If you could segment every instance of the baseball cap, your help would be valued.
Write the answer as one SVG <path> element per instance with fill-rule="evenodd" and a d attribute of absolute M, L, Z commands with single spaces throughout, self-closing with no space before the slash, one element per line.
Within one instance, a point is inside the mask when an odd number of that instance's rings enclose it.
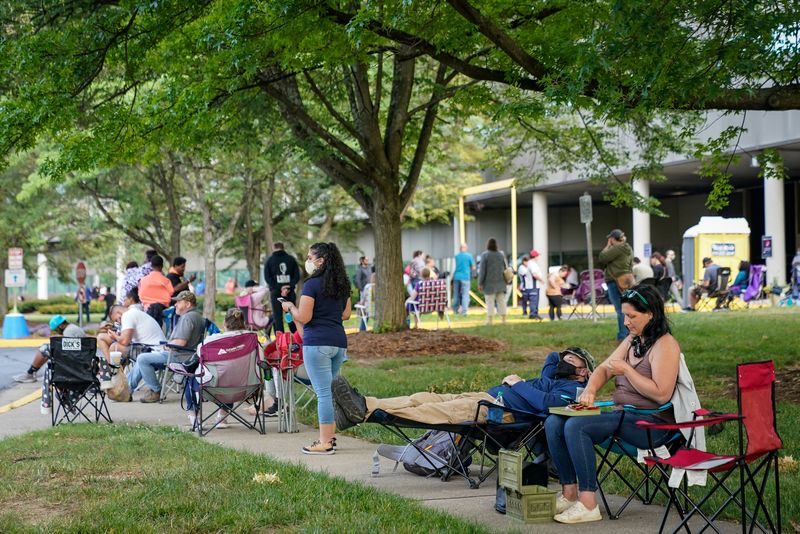
<path fill-rule="evenodd" d="M 607 238 L 613 238 L 617 240 L 621 240 L 624 235 L 625 235 L 623 231 L 619 229 L 613 229 L 607 236 Z"/>
<path fill-rule="evenodd" d="M 65 317 L 62 315 L 54 315 L 49 322 L 49 326 L 51 330 L 56 330 L 59 326 L 67 321 Z"/>
<path fill-rule="evenodd" d="M 531 249 L 529 254 L 531 258 L 535 258 L 539 256 L 541 254 L 535 249 Z"/>
<path fill-rule="evenodd" d="M 562 358 L 568 354 L 572 354 L 584 361 L 587 367 L 590 371 L 594 371 L 595 367 L 595 361 L 593 357 L 589 352 L 582 348 L 578 347 L 570 347 L 560 352 L 560 357 Z"/>
<path fill-rule="evenodd" d="M 702 260 L 703 265 L 707 264 L 712 262 L 712 259 L 709 257 L 704 257 Z"/>
<path fill-rule="evenodd" d="M 184 290 L 179 293 L 175 298 L 176 302 L 183 300 L 187 301 L 194 305 L 196 304 L 196 297 L 192 292 L 188 290 Z"/>

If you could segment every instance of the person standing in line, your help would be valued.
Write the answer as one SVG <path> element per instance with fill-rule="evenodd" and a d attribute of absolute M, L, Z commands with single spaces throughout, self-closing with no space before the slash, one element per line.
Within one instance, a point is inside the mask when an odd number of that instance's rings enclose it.
<path fill-rule="evenodd" d="M 632 264 L 633 252 L 623 231 L 619 229 L 614 229 L 607 236 L 607 243 L 600 253 L 598 258 L 600 265 L 604 266 L 604 275 L 606 284 L 608 288 L 608 297 L 616 312 L 618 325 L 617 340 L 621 341 L 627 337 L 628 330 L 624 323 L 624 317 L 621 310 L 621 292 L 633 285 Z M 627 286 L 620 288 L 620 282 Z"/>
<path fill-rule="evenodd" d="M 172 261 L 172 265 L 166 277 L 169 279 L 173 287 L 173 298 L 175 297 L 184 290 L 189 289 L 190 283 L 196 279 L 196 275 L 192 274 L 186 279 L 183 278 L 186 270 L 187 262 L 186 258 L 177 255 Z"/>
<path fill-rule="evenodd" d="M 116 295 L 111 292 L 111 287 L 107 286 L 103 298 L 105 305 L 105 312 L 101 322 L 109 318 L 110 309 L 114 304 L 116 299 Z"/>
<path fill-rule="evenodd" d="M 368 257 L 362 255 L 359 259 L 359 264 L 356 270 L 354 280 L 356 288 L 358 289 L 360 299 L 366 285 L 370 282 L 372 271 L 369 262 Z"/>
<path fill-rule="evenodd" d="M 91 288 L 83 284 L 80 284 L 76 293 L 74 300 L 79 303 L 81 314 L 82 312 L 82 320 L 85 320 L 85 324 L 90 322 L 90 304 L 92 299 Z M 78 321 L 82 323 L 82 321 Z"/>
<path fill-rule="evenodd" d="M 527 315 L 528 306 L 530 305 L 531 313 L 531 318 L 533 318 L 533 312 L 535 308 L 532 301 L 535 284 L 532 274 L 529 268 L 530 259 L 528 255 L 524 255 L 517 272 L 519 279 L 519 289 L 522 295 L 520 301 L 523 316 Z"/>
<path fill-rule="evenodd" d="M 293 303 L 296 301 L 295 288 L 300 279 L 300 270 L 296 259 L 286 252 L 282 242 L 274 242 L 273 247 L 273 253 L 266 261 L 264 267 L 264 279 L 270 290 L 271 307 L 273 312 L 273 326 L 276 332 L 284 332 L 284 326 L 283 315 L 278 297 Z"/>
<path fill-rule="evenodd" d="M 157 253 L 154 249 L 150 249 L 145 252 L 145 262 L 140 266 L 134 261 L 129 262 L 126 267 L 126 271 L 123 284 L 123 288 L 121 294 L 117 296 L 117 304 L 122 304 L 126 296 L 133 288 L 138 288 L 140 282 L 142 278 L 149 274 L 152 270 L 151 260 Z"/>
<path fill-rule="evenodd" d="M 674 250 L 666 250 L 665 263 L 665 275 L 671 278 L 672 282 L 670 286 L 670 292 L 674 300 L 683 308 L 684 306 L 683 300 L 679 290 L 682 289 L 682 282 L 677 275 L 674 263 L 676 255 Z"/>
<path fill-rule="evenodd" d="M 653 271 L 653 277 L 657 282 L 665 277 L 666 273 L 665 258 L 659 251 L 654 251 L 651 256 L 650 260 L 650 264 Z"/>
<path fill-rule="evenodd" d="M 530 296 L 530 313 L 529 318 L 539 320 L 543 319 L 539 316 L 538 311 L 540 285 L 545 285 L 545 280 L 542 274 L 542 272 L 536 260 L 540 254 L 536 249 L 531 249 L 529 256 L 530 260 L 527 266 L 533 279 L 533 285 L 532 292 Z"/>
<path fill-rule="evenodd" d="M 459 252 L 455 257 L 455 267 L 453 275 L 454 284 L 453 299 L 453 307 L 454 313 L 461 314 L 466 316 L 468 311 L 470 300 L 471 278 L 476 269 L 474 258 L 467 251 L 469 246 L 465 243 L 460 243 Z"/>
<path fill-rule="evenodd" d="M 562 288 L 565 284 L 565 279 L 568 274 L 568 265 L 562 265 L 557 272 L 551 273 L 548 277 L 548 282 L 546 290 L 546 294 L 549 304 L 549 320 L 554 321 L 557 315 L 558 320 L 562 320 L 562 313 L 563 297 Z"/>
<path fill-rule="evenodd" d="M 501 318 L 501 322 L 505 324 L 507 309 L 507 305 L 505 297 L 506 283 L 503 273 L 506 267 L 505 256 L 499 251 L 497 242 L 495 238 L 490 238 L 487 242 L 487 249 L 482 253 L 479 267 L 478 288 L 484 294 L 487 316 L 485 324 L 491 326 L 497 303 L 497 310 Z"/>
<path fill-rule="evenodd" d="M 349 319 L 351 313 L 350 284 L 339 249 L 333 242 L 312 244 L 308 252 L 305 268 L 310 277 L 304 284 L 298 306 L 285 299 L 281 304 L 282 310 L 291 314 L 294 321 L 304 326 L 303 341 L 304 363 L 313 387 L 317 395 L 319 439 L 301 449 L 304 454 L 317 455 L 330 455 L 335 453 L 335 424 L 331 383 L 346 358 L 347 338 L 342 321 Z"/>
<path fill-rule="evenodd" d="M 645 279 L 654 279 L 654 272 L 651 266 L 647 263 L 643 263 L 640 258 L 634 256 L 632 266 L 632 271 L 634 279 L 634 283 L 637 284 L 641 283 Z"/>

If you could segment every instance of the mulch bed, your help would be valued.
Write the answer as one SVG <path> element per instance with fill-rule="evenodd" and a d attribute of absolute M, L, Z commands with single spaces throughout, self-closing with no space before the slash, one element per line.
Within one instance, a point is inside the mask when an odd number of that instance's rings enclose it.
<path fill-rule="evenodd" d="M 800 367 L 790 367 L 776 370 L 776 400 L 784 402 L 800 403 Z M 733 378 L 729 378 L 725 392 L 728 397 L 735 399 L 737 394 L 736 391 L 736 385 Z"/>
<path fill-rule="evenodd" d="M 417 329 L 413 329 L 397 332 L 376 334 L 369 332 L 361 332 L 348 335 L 348 357 L 358 360 L 373 360 L 400 357 L 407 357 L 449 354 L 479 354 L 503 350 L 506 346 L 501 341 L 444 330 L 433 331 Z"/>

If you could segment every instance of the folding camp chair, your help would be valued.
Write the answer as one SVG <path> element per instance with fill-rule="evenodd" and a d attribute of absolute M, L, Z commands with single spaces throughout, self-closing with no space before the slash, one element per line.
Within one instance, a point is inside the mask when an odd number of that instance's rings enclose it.
<path fill-rule="evenodd" d="M 367 330 L 369 318 L 374 315 L 374 310 L 373 293 L 375 284 L 369 283 L 364 286 L 364 288 L 362 292 L 360 301 L 354 305 L 360 321 L 360 330 L 365 331 Z"/>
<path fill-rule="evenodd" d="M 579 284 L 574 293 L 574 302 L 570 315 L 566 318 L 570 319 L 574 314 L 581 318 L 591 318 L 591 311 L 583 315 L 578 308 L 582 305 L 591 303 L 591 273 L 587 270 L 581 272 L 579 276 Z M 605 292 L 603 288 L 604 278 L 603 271 L 599 269 L 594 269 L 595 295 L 595 299 L 596 303 L 600 303 L 601 299 L 605 296 Z"/>
<path fill-rule="evenodd" d="M 268 340 L 273 321 L 272 317 L 268 309 L 263 304 L 253 301 L 253 295 L 248 294 L 235 297 L 235 304 L 243 313 L 245 320 L 245 325 L 247 329 L 257 332 L 263 330 Z"/>
<path fill-rule="evenodd" d="M 532 444 L 535 437 L 544 435 L 543 420 L 535 414 L 495 405 L 486 401 L 479 401 L 474 420 L 460 423 L 428 424 L 399 417 L 382 410 L 375 410 L 365 422 L 378 423 L 404 441 L 409 447 L 413 447 L 423 460 L 423 465 L 428 464 L 435 475 L 446 481 L 454 474 L 461 476 L 468 482 L 470 488 L 477 489 L 497 468 L 497 456 L 500 449 L 519 450 Z M 445 458 L 432 456 L 425 450 L 417 445 L 414 439 L 409 436 L 407 430 L 437 430 L 449 433 L 452 444 L 453 453 Z M 488 422 L 476 423 L 481 409 L 487 409 L 491 407 L 499 408 L 519 418 L 518 422 L 497 424 Z M 471 462 L 466 461 L 475 453 L 480 454 L 478 477 L 471 476 L 469 467 Z"/>
<path fill-rule="evenodd" d="M 195 417 L 195 425 L 193 429 L 202 436 L 207 434 L 216 427 L 220 420 L 212 424 L 208 420 L 221 410 L 228 411 L 227 416 L 238 421 L 248 428 L 265 434 L 264 417 L 258 409 L 252 421 L 236 411 L 244 404 L 251 402 L 256 406 L 261 406 L 263 387 L 263 378 L 260 372 L 258 363 L 263 358 L 256 333 L 246 332 L 219 338 L 204 344 L 198 348 L 199 357 L 195 372 L 188 371 L 183 365 L 173 363 L 168 365 L 173 373 L 188 378 L 185 387 L 186 394 L 192 398 Z M 205 401 L 211 401 L 215 406 L 214 410 L 204 414 L 203 406 Z"/>
<path fill-rule="evenodd" d="M 309 393 L 305 390 L 299 397 L 295 397 L 294 384 L 298 383 L 310 389 L 306 384 L 307 379 L 301 379 L 295 375 L 299 367 L 303 364 L 302 340 L 298 332 L 278 332 L 275 340 L 264 348 L 264 361 L 266 365 L 272 372 L 273 378 L 276 382 L 277 412 L 279 427 L 279 433 L 285 432 L 294 433 L 299 431 L 297 419 L 297 403 Z M 303 407 L 307 406 L 313 398 L 310 394 Z"/>
<path fill-rule="evenodd" d="M 656 467 L 664 481 L 670 480 L 666 468 L 682 469 L 688 472 L 707 471 L 713 480 L 712 486 L 701 499 L 693 501 L 685 488 L 668 487 L 670 496 L 660 527 L 660 533 L 664 530 L 670 511 L 674 507 L 682 519 L 673 532 L 686 528 L 691 517 L 698 516 L 706 523 L 703 529 L 710 528 L 719 532 L 713 523 L 731 503 L 739 507 L 742 532 L 751 532 L 756 528 L 766 533 L 764 525 L 757 520 L 762 511 L 770 532 L 781 532 L 778 452 L 783 446 L 777 430 L 775 391 L 775 370 L 773 361 L 737 364 L 737 396 L 738 414 L 719 414 L 704 410 L 697 410 L 693 421 L 676 424 L 657 424 L 640 421 L 637 425 L 648 430 L 653 429 L 676 429 L 702 427 L 733 421 L 738 422 L 738 450 L 730 454 L 717 454 L 690 448 L 682 448 L 669 458 L 664 459 L 653 456 L 645 458 L 648 464 Z M 766 502 L 765 493 L 771 468 L 774 468 L 775 513 L 774 521 Z M 716 493 L 723 493 L 724 502 L 710 515 L 702 509 Z"/>
<path fill-rule="evenodd" d="M 443 279 L 437 279 L 435 280 L 423 280 L 419 282 L 416 288 L 416 294 L 415 299 L 408 299 L 405 303 L 411 306 L 411 311 L 416 316 L 418 325 L 422 326 L 421 315 L 435 311 L 437 319 L 436 327 L 438 330 L 438 324 L 439 316 L 443 315 L 446 319 L 450 328 L 452 327 L 451 321 L 449 316 L 448 297 L 448 289 L 447 280 Z"/>
<path fill-rule="evenodd" d="M 747 303 L 748 307 L 752 300 L 757 299 L 765 298 L 763 286 L 765 267 L 764 265 L 753 264 L 750 268 L 750 274 L 748 286 L 742 294 L 742 300 Z"/>
<path fill-rule="evenodd" d="M 612 436 L 602 443 L 595 445 L 595 449 L 599 457 L 596 470 L 599 493 L 609 519 L 618 519 L 632 500 L 637 499 L 646 505 L 650 505 L 659 492 L 668 497 L 670 497 L 654 467 L 640 463 L 637 448 L 621 439 L 616 431 Z M 624 502 L 616 511 L 612 511 L 602 486 L 611 475 L 615 476 L 630 490 L 630 494 Z M 669 402 L 656 409 L 648 410 L 636 408 L 630 405 L 624 406 L 625 413 L 622 417 L 634 417 L 638 415 L 655 414 L 669 410 L 673 405 Z M 672 437 L 668 439 L 665 445 L 671 454 L 686 442 L 679 431 L 675 431 Z M 627 459 L 634 466 L 637 472 L 638 480 L 631 481 L 620 469 L 622 462 Z M 656 455 L 655 450 L 649 450 L 650 455 Z"/>
<path fill-rule="evenodd" d="M 51 412 L 51 425 L 55 426 L 62 422 L 75 422 L 82 418 L 89 422 L 99 422 L 101 418 L 110 423 L 112 422 L 105 400 L 105 393 L 101 391 L 97 375 L 99 362 L 97 356 L 96 338 L 85 337 L 81 338 L 53 337 L 50 341 L 50 356 L 46 370 L 48 386 L 51 394 L 50 408 Z"/>

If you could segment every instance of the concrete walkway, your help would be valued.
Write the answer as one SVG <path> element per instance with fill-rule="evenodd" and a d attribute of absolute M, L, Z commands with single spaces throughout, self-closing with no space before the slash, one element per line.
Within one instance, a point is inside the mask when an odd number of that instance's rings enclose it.
<path fill-rule="evenodd" d="M 306 456 L 299 450 L 318 436 L 314 428 L 303 427 L 298 434 L 278 434 L 275 420 L 269 420 L 266 435 L 260 435 L 233 423 L 229 429 L 216 430 L 203 439 L 229 447 L 272 457 L 297 464 L 354 482 L 361 483 L 417 500 L 423 504 L 463 518 L 475 521 L 496 532 L 534 532 L 541 533 L 586 532 L 589 527 L 595 533 L 630 533 L 653 532 L 657 531 L 663 508 L 632 503 L 619 521 L 606 520 L 588 525 L 562 525 L 554 523 L 527 525 L 493 511 L 496 478 L 492 476 L 478 490 L 471 490 L 462 478 L 453 478 L 446 483 L 436 479 L 426 479 L 406 472 L 402 467 L 393 473 L 394 463 L 382 458 L 380 476 L 371 477 L 372 459 L 376 444 L 346 436 L 339 436 L 339 449 L 334 456 Z M 109 402 L 109 409 L 115 424 L 138 423 L 157 425 L 184 426 L 188 423 L 177 398 L 174 394 L 162 405 Z M 0 438 L 17 435 L 30 431 L 49 428 L 50 417 L 41 414 L 38 400 L 0 414 Z M 20 385 L 0 391 L 0 408 L 35 392 L 41 383 Z M 721 532 L 737 532 L 741 530 L 735 524 L 717 524 Z M 612 497 L 612 503 L 620 504 L 623 499 Z M 551 489 L 559 489 L 554 484 Z"/>

